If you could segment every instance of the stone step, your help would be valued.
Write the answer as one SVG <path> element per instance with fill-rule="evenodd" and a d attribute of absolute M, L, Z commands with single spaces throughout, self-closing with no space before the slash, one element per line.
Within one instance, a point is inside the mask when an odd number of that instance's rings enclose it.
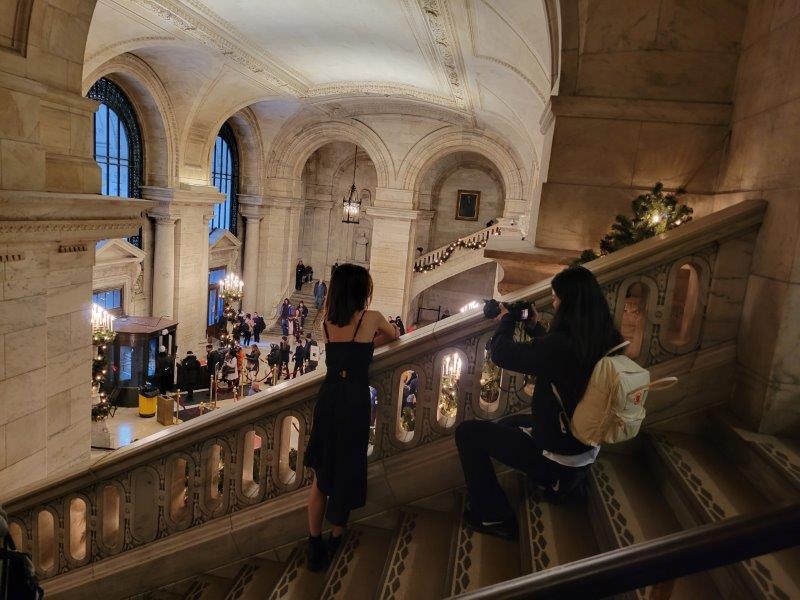
<path fill-rule="evenodd" d="M 426 510 L 415 507 L 410 507 L 401 511 L 398 525 L 389 550 L 375 598 L 379 600 L 437 600 L 447 595 L 445 578 L 448 568 L 450 553 L 450 543 L 457 518 L 455 507 L 448 513 L 435 510 Z"/>
<path fill-rule="evenodd" d="M 337 558 L 328 570 L 328 578 L 320 596 L 321 600 L 345 600 L 363 598 L 372 598 L 378 585 L 392 540 L 393 531 L 384 529 L 359 525 L 349 531 Z"/>
<path fill-rule="evenodd" d="M 772 504 L 764 492 L 753 485 L 731 459 L 727 450 L 711 442 L 705 437 L 674 433 L 652 433 L 649 437 L 651 444 L 651 457 L 655 465 L 662 470 L 662 490 L 679 521 L 686 528 L 760 510 Z M 800 549 L 794 548 L 740 562 L 725 568 L 713 570 L 711 574 L 723 597 L 800 598 Z"/>
<path fill-rule="evenodd" d="M 545 501 L 534 484 L 526 476 L 519 476 L 520 502 L 519 511 L 522 569 L 525 573 L 538 572 L 590 556 L 598 552 L 598 547 L 591 528 L 587 501 L 579 500 L 559 505 L 550 503 Z"/>
<path fill-rule="evenodd" d="M 754 482 L 758 489 L 773 502 L 791 501 L 800 496 L 800 445 L 797 441 L 749 431 L 739 420 L 726 410 L 719 409 L 712 412 L 710 422 L 712 435 L 725 447 L 730 460 L 735 461 L 737 468 L 745 474 L 750 481 Z"/>
<path fill-rule="evenodd" d="M 312 573 L 306 567 L 307 542 L 303 541 L 297 544 L 289 555 L 284 568 L 275 584 L 268 594 L 262 594 L 259 598 L 267 600 L 306 600 L 319 598 L 328 581 L 331 568 L 326 571 Z M 353 531 L 348 531 L 337 554 L 333 557 L 332 565 L 337 565 Z"/>
<path fill-rule="evenodd" d="M 225 596 L 225 600 L 263 600 L 275 587 L 284 570 L 286 565 L 281 562 L 257 558 L 256 557 L 243 561 L 237 578 Z"/>
<path fill-rule="evenodd" d="M 589 492 L 591 525 L 595 528 L 599 552 L 618 549 L 673 533 L 682 529 L 669 504 L 660 492 L 645 461 L 638 455 L 603 452 L 591 469 L 589 480 Z M 626 595 L 631 598 L 662 598 L 687 599 L 701 598 L 715 599 L 721 597 L 711 577 L 704 572 L 637 590 Z"/>
<path fill-rule="evenodd" d="M 458 511 L 455 516 L 456 521 L 451 540 L 450 559 L 447 582 L 447 596 L 456 595 L 490 585 L 519 576 L 523 573 L 520 554 L 520 542 L 506 540 L 473 532 L 466 527 L 464 516 L 466 498 L 464 494 L 459 494 L 457 502 Z M 509 493 L 511 503 L 517 504 L 516 498 Z M 525 537 L 523 532 L 521 540 Z"/>

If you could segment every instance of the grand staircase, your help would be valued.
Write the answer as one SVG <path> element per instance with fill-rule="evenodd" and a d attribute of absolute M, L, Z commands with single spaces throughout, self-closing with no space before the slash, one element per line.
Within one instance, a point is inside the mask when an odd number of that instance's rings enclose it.
<path fill-rule="evenodd" d="M 301 300 L 308 308 L 309 312 L 306 321 L 305 329 L 306 333 L 310 332 L 314 335 L 315 339 L 320 339 L 321 325 L 318 318 L 320 312 L 316 308 L 314 294 L 314 286 L 317 281 L 314 281 L 303 284 L 301 290 L 294 292 L 289 299 L 293 307 L 297 307 Z M 280 321 L 277 312 L 271 323 L 264 335 L 270 338 L 280 338 L 282 333 Z M 280 305 L 277 310 L 280 311 Z"/>
<path fill-rule="evenodd" d="M 591 470 L 587 496 L 563 505 L 548 504 L 523 476 L 508 471 L 503 477 L 504 488 L 517 505 L 521 539 L 512 542 L 474 533 L 465 527 L 463 518 L 464 496 L 459 487 L 353 524 L 326 573 L 310 573 L 304 568 L 305 542 L 294 543 L 242 560 L 137 597 L 141 600 L 168 598 L 186 600 L 327 599 L 394 599 L 435 600 L 477 590 L 524 574 L 546 570 L 600 553 L 652 540 L 687 528 L 758 510 L 765 505 L 793 500 L 800 496 L 800 444 L 770 436 L 748 434 L 725 409 L 694 416 L 696 434 L 652 432 L 620 452 L 604 452 Z M 800 598 L 800 549 L 794 548 L 711 571 L 664 582 L 631 592 L 635 598 Z"/>
<path fill-rule="evenodd" d="M 561 505 L 547 504 L 518 473 L 503 472 L 503 482 L 519 513 L 520 541 L 506 542 L 468 532 L 463 525 L 463 481 L 452 434 L 456 424 L 466 419 L 493 419 L 529 410 L 531 388 L 518 375 L 487 364 L 484 347 L 495 326 L 475 310 L 427 326 L 376 352 L 369 378 L 379 397 L 374 442 L 370 447 L 367 505 L 354 512 L 346 540 L 326 573 L 310 574 L 303 565 L 309 471 L 302 466 L 315 402 L 323 376 L 317 372 L 275 387 L 171 429 L 169 434 L 140 440 L 87 467 L 18 491 L 3 500 L 17 546 L 31 553 L 49 598 L 297 599 L 332 598 L 426 599 L 464 595 L 485 598 L 531 596 L 529 585 L 569 586 L 587 580 L 588 570 L 617 560 L 642 561 L 680 535 L 716 542 L 715 531 L 733 531 L 739 514 L 750 518 L 787 500 L 795 503 L 778 523 L 786 526 L 767 550 L 749 553 L 739 528 L 707 552 L 676 558 L 666 579 L 658 569 L 629 571 L 610 580 L 629 598 L 800 598 L 800 562 L 797 548 L 785 549 L 800 540 L 800 444 L 750 431 L 735 417 L 737 336 L 754 242 L 766 207 L 762 202 L 748 200 L 591 263 L 619 323 L 630 317 L 631 286 L 637 286 L 637 361 L 649 368 L 653 376 L 676 375 L 681 382 L 670 390 L 650 394 L 643 433 L 631 443 L 604 448 L 591 472 L 586 498 Z M 456 354 L 462 357 L 455 418 L 440 411 L 442 365 Z M 411 369 L 420 379 L 413 428 L 401 416 L 401 379 Z M 552 313 L 549 281 L 543 281 L 504 298 L 533 300 L 546 320 Z M 694 297 L 681 296 L 679 281 L 692 273 Z"/>

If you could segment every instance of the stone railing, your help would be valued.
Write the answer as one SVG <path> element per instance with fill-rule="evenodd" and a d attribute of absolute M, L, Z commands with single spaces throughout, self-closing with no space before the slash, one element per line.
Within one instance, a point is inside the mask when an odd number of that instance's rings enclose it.
<path fill-rule="evenodd" d="M 475 250 L 481 250 L 492 235 L 500 235 L 501 231 L 501 225 L 494 225 L 480 230 L 469 235 L 458 239 L 432 251 L 422 255 L 415 260 L 413 269 L 417 272 L 424 272 L 437 267 L 449 258 L 452 253 L 456 252 L 460 249 Z"/>
<path fill-rule="evenodd" d="M 171 547 L 194 553 L 180 538 L 206 523 L 197 535 L 204 540 L 247 508 L 278 506 L 291 502 L 295 492 L 310 483 L 310 474 L 303 466 L 313 409 L 322 375 L 315 373 L 274 387 L 232 407 L 216 411 L 127 446 L 86 468 L 23 490 L 3 502 L 10 516 L 12 535 L 23 550 L 31 552 L 40 575 L 46 579 L 87 581 L 103 572 L 115 578 L 129 551 L 134 562 L 153 553 L 144 547 L 176 540 Z M 696 358 L 707 351 L 733 362 L 736 353 L 714 349 L 734 347 L 755 237 L 766 205 L 752 200 L 724 210 L 591 263 L 619 324 L 634 341 L 635 359 L 654 368 L 685 369 L 708 363 Z M 423 449 L 452 435 L 455 425 L 466 419 L 492 419 L 527 409 L 532 385 L 514 373 L 502 372 L 486 361 L 485 345 L 495 326 L 476 310 L 427 326 L 376 352 L 370 375 L 378 403 L 370 447 L 371 468 L 389 469 L 401 457 L 419 456 L 419 465 L 408 471 L 411 478 L 434 459 Z M 511 301 L 524 298 L 534 301 L 546 320 L 551 310 L 550 282 L 544 281 L 506 297 Z M 697 397 L 708 400 L 706 392 L 691 385 L 670 404 L 670 410 L 697 410 Z M 713 381 L 716 402 L 731 390 L 732 380 Z"/>

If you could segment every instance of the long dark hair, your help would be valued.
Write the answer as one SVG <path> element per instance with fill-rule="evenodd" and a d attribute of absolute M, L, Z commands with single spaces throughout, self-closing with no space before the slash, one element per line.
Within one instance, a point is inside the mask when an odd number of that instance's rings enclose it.
<path fill-rule="evenodd" d="M 373 286 L 372 278 L 367 270 L 361 266 L 347 263 L 338 266 L 332 275 L 325 305 L 325 319 L 334 325 L 341 327 L 347 326 L 357 312 L 366 309 L 372 296 Z"/>
<path fill-rule="evenodd" d="M 560 271 L 553 279 L 551 285 L 560 302 L 559 306 L 554 315 L 550 330 L 554 332 L 559 331 L 566 333 L 570 337 L 579 360 L 579 367 L 584 374 L 590 373 L 599 359 L 603 357 L 612 347 L 622 342 L 623 339 L 613 322 L 609 306 L 600 286 L 592 272 L 581 266 L 573 266 Z"/>

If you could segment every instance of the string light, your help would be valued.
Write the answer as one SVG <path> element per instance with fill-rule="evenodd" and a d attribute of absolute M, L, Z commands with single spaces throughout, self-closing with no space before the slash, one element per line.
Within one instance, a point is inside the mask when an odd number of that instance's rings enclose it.
<path fill-rule="evenodd" d="M 481 237 L 475 240 L 474 235 L 466 238 L 462 238 L 455 241 L 446 246 L 437 257 L 430 262 L 422 262 L 422 258 L 418 259 L 414 267 L 414 272 L 424 272 L 433 270 L 447 261 L 457 249 L 461 248 L 470 249 L 481 249 L 486 246 L 490 236 L 502 234 L 499 227 L 485 233 L 485 237 Z"/>

